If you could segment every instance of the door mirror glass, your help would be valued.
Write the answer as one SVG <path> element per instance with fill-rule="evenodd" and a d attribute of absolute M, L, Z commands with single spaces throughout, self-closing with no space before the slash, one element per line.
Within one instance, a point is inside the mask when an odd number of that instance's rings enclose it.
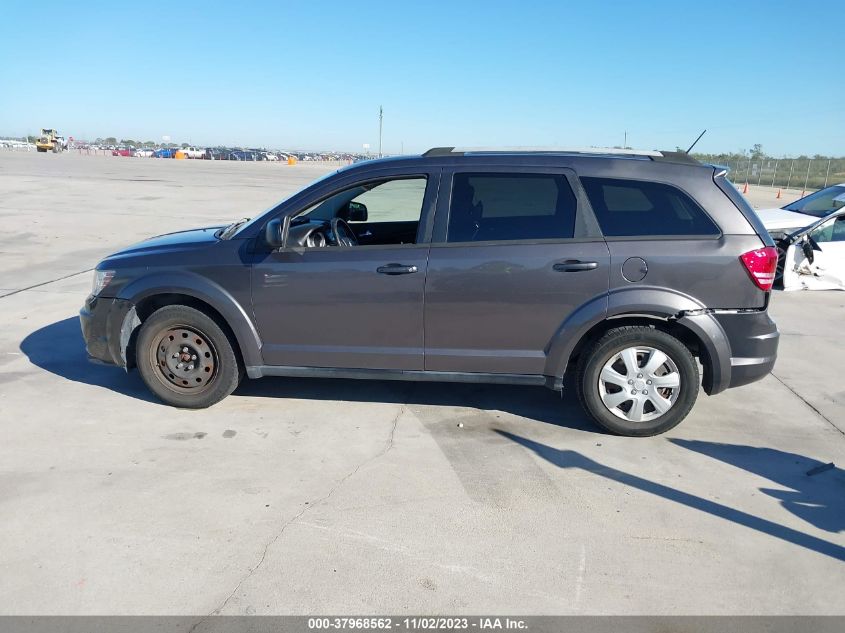
<path fill-rule="evenodd" d="M 368 210 L 366 205 L 360 202 L 349 201 L 338 212 L 338 217 L 348 222 L 366 222 L 368 219 Z"/>
<path fill-rule="evenodd" d="M 265 228 L 265 242 L 272 248 L 280 248 L 283 246 L 282 231 L 282 220 L 277 218 L 269 221 Z"/>

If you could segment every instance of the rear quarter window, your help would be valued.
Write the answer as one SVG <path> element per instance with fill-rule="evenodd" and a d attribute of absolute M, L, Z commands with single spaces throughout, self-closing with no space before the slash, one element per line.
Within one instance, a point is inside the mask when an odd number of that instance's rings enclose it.
<path fill-rule="evenodd" d="M 720 230 L 699 205 L 689 196 L 678 188 L 668 184 L 636 180 L 581 177 L 582 183 L 595 213 L 603 234 L 608 237 L 645 236 L 701 236 L 720 235 Z"/>

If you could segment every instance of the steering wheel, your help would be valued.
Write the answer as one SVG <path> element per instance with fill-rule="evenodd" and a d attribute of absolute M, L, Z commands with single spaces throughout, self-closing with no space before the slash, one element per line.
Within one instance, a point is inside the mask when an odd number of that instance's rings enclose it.
<path fill-rule="evenodd" d="M 341 218 L 337 217 L 332 219 L 330 224 L 332 235 L 337 246 L 344 247 L 358 246 L 358 241 L 356 236 L 346 221 Z"/>

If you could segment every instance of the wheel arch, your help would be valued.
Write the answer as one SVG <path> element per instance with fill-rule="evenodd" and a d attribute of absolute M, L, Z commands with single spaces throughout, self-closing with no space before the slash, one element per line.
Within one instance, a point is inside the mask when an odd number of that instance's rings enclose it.
<path fill-rule="evenodd" d="M 558 330 L 548 347 L 545 374 L 553 377 L 555 387 L 561 388 L 565 373 L 575 364 L 580 354 L 610 329 L 627 325 L 642 325 L 661 330 L 679 339 L 703 365 L 703 387 L 708 394 L 717 393 L 727 387 L 730 379 L 730 347 L 726 336 L 720 325 L 700 302 L 686 294 L 669 289 L 649 287 L 632 287 L 612 291 L 603 297 L 596 297 L 571 314 Z M 692 312 L 695 316 L 687 316 L 686 312 Z"/>
<path fill-rule="evenodd" d="M 229 336 L 237 354 L 244 365 L 262 364 L 260 338 L 254 324 L 244 308 L 232 295 L 219 285 L 205 278 L 189 273 L 168 273 L 149 276 L 134 281 L 120 290 L 118 298 L 129 301 L 132 307 L 123 320 L 120 335 L 120 353 L 128 369 L 135 356 L 130 352 L 140 326 L 155 310 L 168 305 L 185 305 L 200 310 L 215 320 Z"/>

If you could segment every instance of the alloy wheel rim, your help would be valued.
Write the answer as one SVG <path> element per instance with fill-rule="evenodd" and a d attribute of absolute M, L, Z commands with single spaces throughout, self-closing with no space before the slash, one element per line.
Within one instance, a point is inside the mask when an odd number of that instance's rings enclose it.
<path fill-rule="evenodd" d="M 156 376 L 163 385 L 179 393 L 199 394 L 209 388 L 217 376 L 219 367 L 218 356 L 213 344 L 203 332 L 188 326 L 178 325 L 163 329 L 156 338 L 149 356 Z"/>
<path fill-rule="evenodd" d="M 635 346 L 626 348 L 612 355 L 603 366 L 598 379 L 599 394 L 605 407 L 616 416 L 626 421 L 638 423 L 653 421 L 668 412 L 674 405 L 679 395 L 681 386 L 681 377 L 677 365 L 669 355 L 657 348 L 645 346 Z"/>

